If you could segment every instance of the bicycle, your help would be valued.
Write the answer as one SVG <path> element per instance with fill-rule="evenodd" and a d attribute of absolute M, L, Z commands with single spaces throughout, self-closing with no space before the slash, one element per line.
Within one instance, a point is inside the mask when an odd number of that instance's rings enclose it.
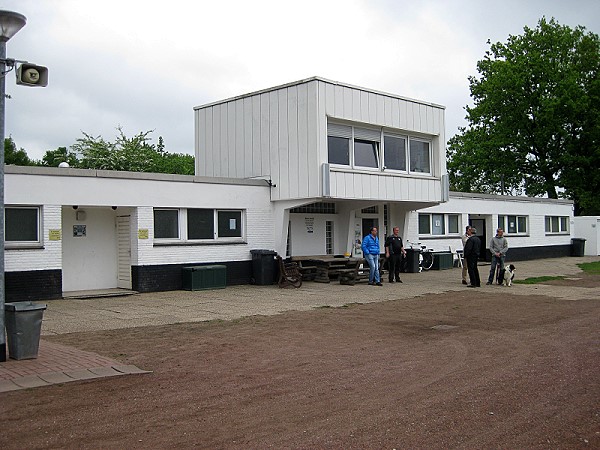
<path fill-rule="evenodd" d="M 407 240 L 407 245 L 408 243 L 413 251 L 415 249 L 414 245 L 418 245 L 419 255 L 419 272 L 426 271 L 430 270 L 433 266 L 434 258 L 433 250 L 429 248 L 428 249 L 426 245 L 422 245 L 421 242 L 411 242 Z"/>

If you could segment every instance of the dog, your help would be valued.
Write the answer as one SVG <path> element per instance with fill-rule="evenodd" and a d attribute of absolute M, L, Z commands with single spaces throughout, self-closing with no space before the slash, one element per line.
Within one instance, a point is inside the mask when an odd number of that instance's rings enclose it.
<path fill-rule="evenodd" d="M 500 283 L 498 284 L 503 284 L 508 287 L 512 287 L 512 281 L 515 277 L 516 269 L 514 265 L 510 263 L 510 265 L 506 267 L 500 271 Z"/>

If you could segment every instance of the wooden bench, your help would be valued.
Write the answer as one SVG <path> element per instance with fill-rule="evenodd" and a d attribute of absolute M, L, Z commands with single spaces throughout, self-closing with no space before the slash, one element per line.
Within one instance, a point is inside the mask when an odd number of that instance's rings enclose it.
<path fill-rule="evenodd" d="M 286 262 L 279 256 L 277 256 L 279 267 L 279 279 L 278 284 L 280 288 L 285 288 L 289 287 L 300 288 L 302 284 L 302 275 L 299 270 L 298 264 L 294 262 Z"/>
<path fill-rule="evenodd" d="M 300 271 L 303 280 L 313 281 L 317 275 L 317 266 L 310 261 L 305 261 L 301 260 L 297 262 L 298 266 L 298 270 Z"/>

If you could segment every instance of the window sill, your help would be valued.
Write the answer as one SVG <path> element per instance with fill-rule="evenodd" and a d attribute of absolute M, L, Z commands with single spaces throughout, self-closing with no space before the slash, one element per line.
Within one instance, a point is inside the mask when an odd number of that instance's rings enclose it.
<path fill-rule="evenodd" d="M 45 248 L 43 244 L 39 243 L 23 244 L 11 244 L 5 243 L 5 250 L 9 251 L 12 250 L 24 250 L 43 249 Z"/>
<path fill-rule="evenodd" d="M 201 246 L 224 245 L 234 245 L 247 244 L 247 241 L 242 239 L 238 239 L 236 240 L 224 240 L 202 241 L 155 241 L 153 244 L 154 247 L 179 246 Z"/>
<path fill-rule="evenodd" d="M 330 171 L 335 172 L 354 173 L 392 177 L 414 178 L 429 179 L 434 179 L 436 180 L 440 178 L 434 176 L 429 173 L 420 173 L 410 172 L 410 173 L 399 171 L 389 169 L 384 171 L 378 169 L 354 168 L 347 166 L 330 164 Z"/>

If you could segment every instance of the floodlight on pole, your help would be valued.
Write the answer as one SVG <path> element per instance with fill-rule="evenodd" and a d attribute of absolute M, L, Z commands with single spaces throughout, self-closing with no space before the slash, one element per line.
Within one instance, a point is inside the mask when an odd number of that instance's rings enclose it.
<path fill-rule="evenodd" d="M 5 127 L 5 102 L 6 98 L 5 89 L 6 61 L 6 42 L 10 40 L 26 23 L 26 16 L 12 11 L 0 10 L 0 362 L 6 361 L 5 313 L 5 300 L 4 249 L 5 245 L 4 224 L 4 159 Z"/>

